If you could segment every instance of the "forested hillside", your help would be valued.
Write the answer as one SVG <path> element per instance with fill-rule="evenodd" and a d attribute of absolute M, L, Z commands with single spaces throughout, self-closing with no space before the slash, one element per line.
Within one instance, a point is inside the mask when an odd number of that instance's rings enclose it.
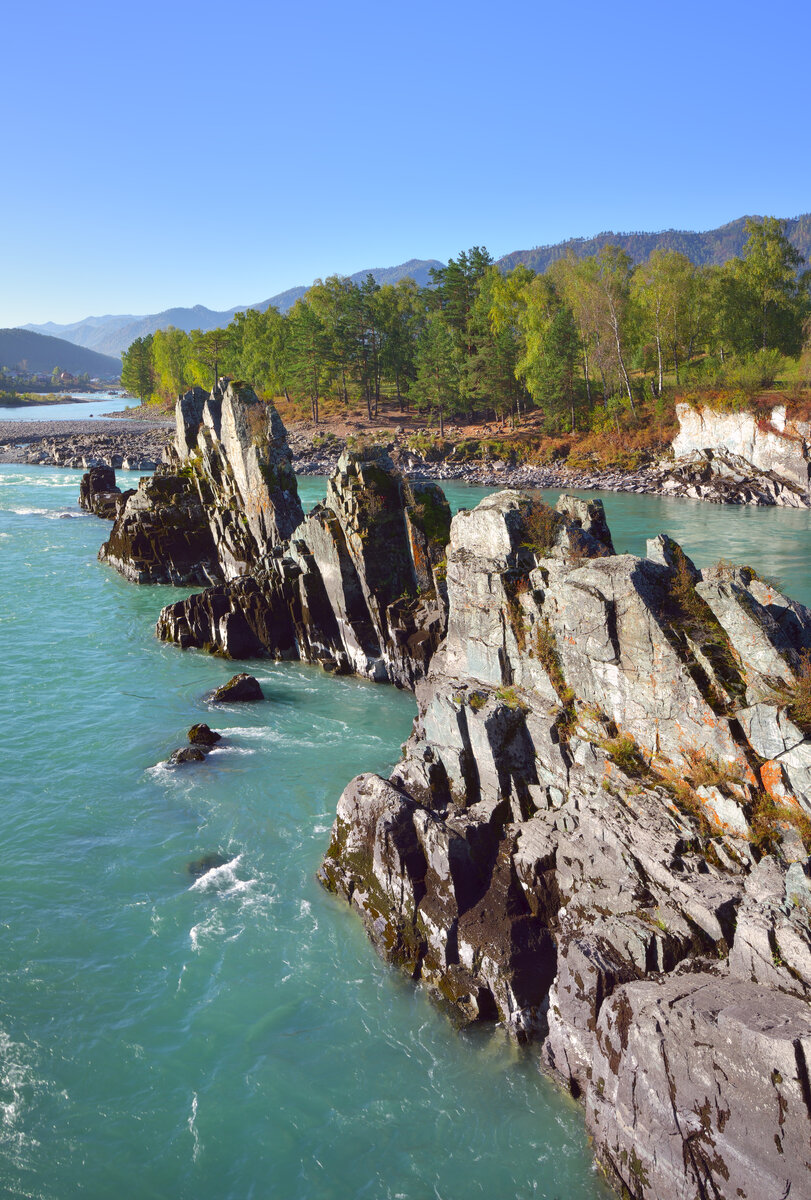
<path fill-rule="evenodd" d="M 316 283 L 286 314 L 273 307 L 239 313 L 226 327 L 205 331 L 164 330 L 136 340 L 125 354 L 122 381 L 137 396 L 171 398 L 194 382 L 209 387 L 222 373 L 248 380 L 259 391 L 306 405 L 316 423 L 326 402 L 334 413 L 362 403 L 371 421 L 384 399 L 431 414 L 442 433 L 446 418 L 518 417 L 534 406 L 541 410 L 547 431 L 617 429 L 645 403 L 657 411 L 668 381 L 679 387 L 686 375 L 708 387 L 759 388 L 773 379 L 785 356 L 800 357 L 808 343 L 809 294 L 801 259 L 775 218 L 747 222 L 742 254 L 721 265 L 696 265 L 678 250 L 657 250 L 639 266 L 621 246 L 607 244 L 594 256 L 557 258 L 542 275 L 521 264 L 505 274 L 484 248 L 476 247 L 432 271 L 431 286 L 421 288 L 410 278 L 382 286 L 370 275 L 361 283 L 335 276 Z"/>
<path fill-rule="evenodd" d="M 10 370 L 19 370 L 34 374 L 50 374 L 56 369 L 78 376 L 83 374 L 109 380 L 117 379 L 122 369 L 119 360 L 75 345 L 66 340 L 21 329 L 0 329 L 0 366 Z"/>
<path fill-rule="evenodd" d="M 580 258 L 595 255 L 607 245 L 616 245 L 629 255 L 634 263 L 644 263 L 655 250 L 680 252 L 697 266 L 722 265 L 732 258 L 741 256 L 747 239 L 746 222 L 754 218 L 742 217 L 713 230 L 702 232 L 668 230 L 655 233 L 640 232 L 626 233 L 605 232 L 588 239 L 578 238 L 552 245 L 517 251 L 498 259 L 498 265 L 508 271 L 521 263 L 542 274 L 556 260 L 573 254 Z M 783 221 L 785 235 L 806 261 L 811 258 L 811 213 Z"/>

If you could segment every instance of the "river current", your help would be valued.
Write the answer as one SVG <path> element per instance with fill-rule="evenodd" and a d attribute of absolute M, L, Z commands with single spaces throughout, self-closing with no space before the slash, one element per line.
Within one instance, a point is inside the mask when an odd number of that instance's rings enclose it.
<path fill-rule="evenodd" d="M 359 770 L 390 770 L 415 713 L 412 696 L 295 664 L 243 664 L 261 679 L 266 702 L 212 709 L 205 694 L 243 666 L 158 644 L 152 626 L 162 605 L 185 593 L 171 588 L 136 588 L 95 560 L 108 525 L 77 509 L 77 471 L 0 466 L 0 639 L 6 679 L 0 690 L 3 858 L 0 903 L 0 1194 L 57 1200 L 75 1197 L 315 1200 L 461 1198 L 595 1200 L 608 1194 L 592 1166 L 579 1109 L 539 1073 L 533 1054 L 516 1050 L 497 1030 L 458 1031 L 424 994 L 376 958 L 357 919 L 314 881 L 341 788 Z M 748 562 L 811 604 L 810 513 L 778 510 L 737 510 L 651 497 L 604 496 L 617 550 L 642 551 L 645 538 L 665 529 L 702 565 L 724 558 Z M 201 719 L 224 732 L 226 740 L 204 764 L 173 770 L 160 765 Z M 472 505 L 488 490 L 448 486 L 451 503 Z M 323 495 L 323 480 L 300 480 L 305 506 Z M 195 877 L 188 865 L 212 853 L 224 864 Z"/>

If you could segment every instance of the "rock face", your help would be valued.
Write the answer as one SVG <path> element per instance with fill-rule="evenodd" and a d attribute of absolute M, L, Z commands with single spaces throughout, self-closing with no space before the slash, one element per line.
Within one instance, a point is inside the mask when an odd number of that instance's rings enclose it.
<path fill-rule="evenodd" d="M 450 527 L 450 510 L 437 485 L 409 483 L 398 476 L 384 448 L 344 452 L 328 485 L 326 501 L 302 520 L 287 541 L 274 541 L 252 571 L 164 609 L 157 624 L 158 637 L 185 647 L 204 647 L 234 659 L 261 655 L 323 663 L 326 668 L 410 686 L 425 673 L 445 629 L 444 555 Z"/>
<path fill-rule="evenodd" d="M 164 452 L 164 460 L 152 478 L 144 479 L 123 508 L 99 556 L 134 582 L 204 585 L 229 580 L 248 573 L 271 549 L 289 536 L 303 518 L 283 425 L 273 405 L 259 401 L 252 389 L 241 383 L 227 383 L 208 394 L 195 387 L 176 402 L 176 443 Z"/>
<path fill-rule="evenodd" d="M 787 421 L 785 407 L 775 407 L 768 421 L 746 412 L 716 412 L 710 409 L 695 409 L 683 402 L 675 407 L 681 430 L 672 443 L 676 462 L 664 471 L 659 482 L 663 494 L 680 495 L 723 503 L 809 507 L 811 503 L 811 425 L 803 421 Z"/>
<path fill-rule="evenodd" d="M 638 1200 L 802 1195 L 811 1161 L 811 885 L 808 878 L 811 825 L 811 742 L 799 724 L 810 691 L 811 614 L 742 568 L 699 572 L 670 538 L 652 539 L 646 558 L 614 554 L 601 507 L 562 497 L 555 511 L 507 490 L 454 517 L 447 557 L 447 634 L 416 690 L 419 712 L 403 758 L 389 779 L 362 774 L 342 794 L 320 878 L 357 910 L 378 950 L 469 1020 L 497 1018 L 520 1039 L 537 1043 L 543 1061 L 584 1103 L 597 1154 L 616 1187 Z"/>
<path fill-rule="evenodd" d="M 116 483 L 115 470 L 111 467 L 104 465 L 90 468 L 82 477 L 80 484 L 79 503 L 81 508 L 102 518 L 114 520 L 127 498 L 134 493 L 131 488 L 124 495 Z"/>

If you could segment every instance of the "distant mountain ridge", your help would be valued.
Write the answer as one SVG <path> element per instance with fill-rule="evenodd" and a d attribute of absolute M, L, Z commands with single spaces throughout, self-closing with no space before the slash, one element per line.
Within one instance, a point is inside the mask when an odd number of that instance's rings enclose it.
<path fill-rule="evenodd" d="M 23 369 L 33 374 L 51 374 L 55 368 L 77 376 L 86 373 L 92 377 L 112 380 L 120 377 L 121 363 L 119 358 L 101 354 L 63 339 L 25 329 L 0 329 L 0 365 L 10 370 Z"/>
<path fill-rule="evenodd" d="M 710 231 L 702 232 L 668 230 L 652 233 L 641 232 L 621 233 L 606 231 L 588 239 L 578 238 L 555 244 L 516 251 L 499 259 L 497 264 L 506 272 L 521 263 L 542 274 L 551 263 L 571 252 L 579 258 L 597 254 L 606 244 L 618 245 L 629 254 L 635 263 L 645 262 L 655 249 L 681 252 L 696 265 L 719 265 L 742 254 L 747 237 L 745 226 L 747 220 L 763 218 L 744 216 Z M 784 220 L 785 235 L 807 260 L 811 260 L 811 213 Z"/>
<path fill-rule="evenodd" d="M 53 334 L 73 343 L 107 355 L 119 356 L 135 339 L 172 326 L 189 332 L 194 329 L 208 330 L 227 325 L 237 312 L 249 309 L 264 311 L 273 304 L 284 313 L 309 289 L 305 286 L 297 286 L 258 303 L 238 305 L 223 311 L 213 311 L 202 305 L 172 308 L 159 313 L 145 316 L 119 315 L 92 317 L 65 326 L 49 322 L 42 325 L 30 324 L 20 327 L 31 332 Z M 371 273 L 379 284 L 394 283 L 411 276 L 421 287 L 430 283 L 430 270 L 444 266 L 439 260 L 412 260 L 394 267 L 374 268 L 357 272 L 349 277 L 359 284 Z"/>
<path fill-rule="evenodd" d="M 554 261 L 570 252 L 580 257 L 596 254 L 606 244 L 618 244 L 638 263 L 646 260 L 655 249 L 678 250 L 697 265 L 721 264 L 742 253 L 746 239 L 745 224 L 748 217 L 742 217 L 707 232 L 676 230 L 624 233 L 606 231 L 591 238 L 575 238 L 560 243 L 512 252 L 497 260 L 497 265 L 505 272 L 522 263 L 541 273 Z M 194 329 L 208 330 L 228 324 L 237 312 L 251 308 L 263 312 L 272 304 L 285 313 L 309 288 L 299 285 L 258 303 L 237 305 L 220 313 L 199 305 L 190 308 L 178 307 L 147 316 L 115 315 L 92 317 L 65 326 L 53 323 L 24 325 L 23 330 L 55 335 L 75 344 L 107 355 L 118 356 L 136 339 L 172 325 L 188 332 Z M 430 284 L 430 270 L 444 266 L 439 260 L 412 259 L 397 266 L 359 271 L 348 278 L 361 283 L 370 272 L 379 284 L 394 283 L 411 276 L 421 287 Z M 786 234 L 803 256 L 811 262 L 811 212 L 784 221 Z"/>

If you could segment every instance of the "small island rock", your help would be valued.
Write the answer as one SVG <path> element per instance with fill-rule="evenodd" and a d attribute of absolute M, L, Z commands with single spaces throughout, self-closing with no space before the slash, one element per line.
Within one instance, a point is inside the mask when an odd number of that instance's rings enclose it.
<path fill-rule="evenodd" d="M 189 746 L 175 750 L 168 760 L 169 764 L 173 766 L 205 761 L 206 755 L 204 751 L 196 746 Z"/>
<path fill-rule="evenodd" d="M 211 697 L 211 701 L 215 703 L 222 703 L 236 701 L 256 701 L 264 699 L 264 695 L 257 679 L 246 673 L 240 673 L 231 678 L 228 682 L 217 688 Z"/>
<path fill-rule="evenodd" d="M 188 732 L 188 742 L 195 746 L 211 747 L 222 739 L 222 735 L 212 729 L 205 723 L 198 723 L 191 727 Z"/>

